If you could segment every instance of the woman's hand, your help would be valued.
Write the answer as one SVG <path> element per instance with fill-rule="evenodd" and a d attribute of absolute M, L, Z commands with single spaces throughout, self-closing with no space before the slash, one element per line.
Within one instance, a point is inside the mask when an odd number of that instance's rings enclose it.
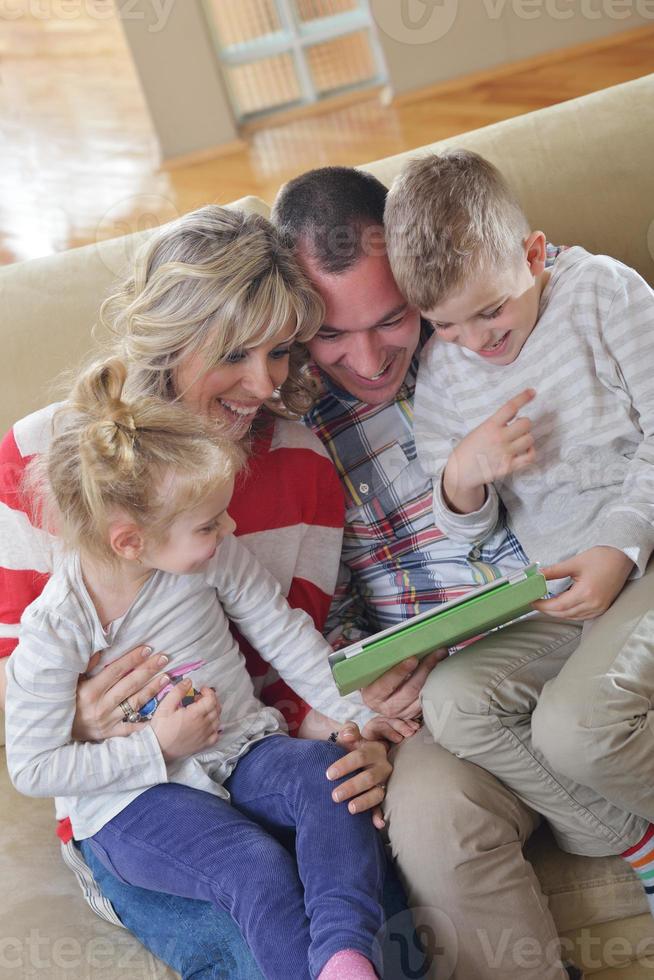
<path fill-rule="evenodd" d="M 392 772 L 392 766 L 387 757 L 387 745 L 380 741 L 371 741 L 363 738 L 357 725 L 350 722 L 343 726 L 338 736 L 336 743 L 348 749 L 348 753 L 327 769 L 327 779 L 336 780 L 356 771 L 354 776 L 334 789 L 332 796 L 335 802 L 340 803 L 349 800 L 348 809 L 353 814 L 371 809 L 374 826 L 381 830 L 385 825 L 380 805 L 385 795 L 386 784 Z"/>
<path fill-rule="evenodd" d="M 124 713 L 120 705 L 126 699 L 136 712 L 142 707 L 169 681 L 168 677 L 160 672 L 168 662 L 166 655 L 154 654 L 148 646 L 140 646 L 118 658 L 92 678 L 81 678 L 78 684 L 76 709 L 72 731 L 74 741 L 101 741 L 116 735 L 125 736 L 141 727 L 143 723 L 124 723 Z M 95 654 L 89 662 L 89 670 L 97 665 L 100 654 Z"/>
<path fill-rule="evenodd" d="M 212 746 L 218 741 L 221 707 L 214 690 L 208 687 L 203 687 L 195 701 L 186 707 L 181 707 L 181 702 L 192 687 L 191 678 L 186 678 L 165 695 L 151 721 L 151 726 L 159 742 L 165 761 L 169 762 L 187 758 Z"/>

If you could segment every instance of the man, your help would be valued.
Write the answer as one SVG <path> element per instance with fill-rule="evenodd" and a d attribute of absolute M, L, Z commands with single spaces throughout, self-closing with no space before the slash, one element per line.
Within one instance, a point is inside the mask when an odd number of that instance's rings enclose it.
<path fill-rule="evenodd" d="M 416 310 L 407 305 L 394 280 L 384 248 L 383 219 L 386 188 L 372 176 L 349 168 L 321 168 L 294 179 L 281 190 L 273 209 L 273 221 L 293 240 L 297 255 L 326 303 L 324 326 L 308 345 L 322 391 L 307 420 L 331 453 L 345 489 L 347 506 L 341 581 L 332 618 L 331 642 L 345 642 L 398 621 L 488 578 L 496 564 L 513 566 L 525 562 L 520 546 L 510 533 L 503 532 L 465 553 L 433 525 L 431 485 L 417 463 L 411 423 L 417 357 L 427 335 Z M 521 849 L 540 819 L 488 772 L 453 756 L 421 733 L 396 749 L 385 812 L 391 846 L 424 937 L 434 937 L 432 976 L 461 980 L 557 980 L 577 974 L 560 962 L 556 929 L 539 884 Z M 369 705 L 384 714 L 416 715 L 420 690 L 439 657 L 435 653 L 419 665 L 412 659 L 388 672 L 364 692 Z M 529 939 L 541 952 L 539 964 L 530 966 L 520 955 L 520 942 Z M 425 976 L 414 960 L 412 976 Z M 562 633 L 562 657 L 569 651 Z"/>

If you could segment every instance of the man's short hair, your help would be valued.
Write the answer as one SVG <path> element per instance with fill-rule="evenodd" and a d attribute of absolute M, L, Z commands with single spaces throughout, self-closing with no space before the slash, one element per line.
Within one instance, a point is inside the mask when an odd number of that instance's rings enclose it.
<path fill-rule="evenodd" d="M 529 234 L 529 225 L 521 206 L 497 168 L 476 153 L 462 149 L 437 155 L 432 154 L 412 160 L 394 182 L 387 198 L 385 221 L 387 251 L 397 284 L 410 303 L 425 311 L 432 309 L 454 290 L 459 289 L 467 279 L 482 272 L 506 268 L 520 257 L 525 237 Z"/>
<path fill-rule="evenodd" d="M 353 168 L 333 166 L 311 170 L 291 180 L 280 191 L 272 208 L 272 221 L 297 249 L 306 252 L 317 264 L 321 271 L 330 274 L 339 274 L 351 268 L 365 254 L 384 254 L 385 249 L 382 229 L 387 188 L 371 174 Z"/>

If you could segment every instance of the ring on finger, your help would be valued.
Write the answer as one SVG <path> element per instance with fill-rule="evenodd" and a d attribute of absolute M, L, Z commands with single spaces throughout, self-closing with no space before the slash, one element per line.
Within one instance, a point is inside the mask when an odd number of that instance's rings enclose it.
<path fill-rule="evenodd" d="M 119 703 L 118 707 L 123 711 L 123 723 L 134 723 L 141 720 L 139 713 L 133 708 L 128 699 L 125 699 Z"/>

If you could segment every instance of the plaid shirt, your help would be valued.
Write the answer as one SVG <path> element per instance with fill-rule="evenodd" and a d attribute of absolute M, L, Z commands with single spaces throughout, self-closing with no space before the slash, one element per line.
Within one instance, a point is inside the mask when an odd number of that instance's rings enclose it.
<path fill-rule="evenodd" d="M 431 332 L 426 326 L 404 382 L 393 402 L 380 406 L 368 406 L 341 389 L 320 373 L 316 374 L 321 387 L 318 400 L 304 419 L 325 445 L 335 464 L 347 497 L 340 580 L 328 624 L 330 642 L 336 647 L 381 629 L 461 595 L 473 587 L 523 566 L 527 560 L 514 534 L 503 526 L 474 546 L 453 542 L 434 524 L 431 482 L 418 463 L 413 433 L 413 400 L 420 350 Z"/>

